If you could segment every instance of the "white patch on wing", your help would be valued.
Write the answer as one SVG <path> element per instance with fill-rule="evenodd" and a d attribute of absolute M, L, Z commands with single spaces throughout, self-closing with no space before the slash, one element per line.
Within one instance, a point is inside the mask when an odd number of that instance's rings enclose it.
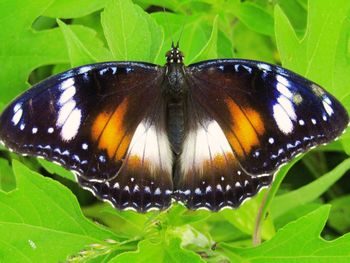
<path fill-rule="evenodd" d="M 290 119 L 295 120 L 297 119 L 297 116 L 294 107 L 293 103 L 288 99 L 286 97 L 280 96 L 279 96 L 277 100 L 280 105 L 281 105 L 288 115 Z"/>
<path fill-rule="evenodd" d="M 56 122 L 57 127 L 62 127 L 66 121 L 69 116 L 75 108 L 76 107 L 76 103 L 74 100 L 70 100 L 70 101 L 65 103 L 59 110 L 58 114 L 58 118 Z"/>
<path fill-rule="evenodd" d="M 13 112 L 14 110 L 14 114 L 11 120 L 14 125 L 16 126 L 18 124 L 22 117 L 23 113 L 22 104 L 18 103 L 14 106 Z"/>
<path fill-rule="evenodd" d="M 268 64 L 262 63 L 258 63 L 257 65 L 260 70 L 264 70 L 271 71 L 272 69 L 270 65 Z"/>
<path fill-rule="evenodd" d="M 233 154 L 230 146 L 224 133 L 219 125 L 216 121 L 212 120 L 212 121 L 206 123 L 204 128 L 204 125 L 199 125 L 197 129 L 190 131 L 185 139 L 182 153 L 180 158 L 181 164 L 182 173 L 185 174 L 192 169 L 196 169 L 201 172 L 202 172 L 204 162 L 209 160 L 217 155 L 221 155 L 229 153 Z"/>
<path fill-rule="evenodd" d="M 273 107 L 273 116 L 278 127 L 284 134 L 288 134 L 292 132 L 294 127 L 293 123 L 290 117 L 282 106 L 278 103 L 276 103 Z"/>
<path fill-rule="evenodd" d="M 69 88 L 75 84 L 74 78 L 69 78 L 65 80 L 60 84 L 60 90 L 64 91 L 65 90 Z"/>
<path fill-rule="evenodd" d="M 162 131 L 156 129 L 155 125 L 150 125 L 146 122 L 142 121 L 138 126 L 132 138 L 128 152 L 126 156 L 138 156 L 150 164 L 151 174 L 155 169 L 159 170 L 160 169 L 172 174 L 172 165 L 173 164 L 171 148 L 166 134 Z"/>
<path fill-rule="evenodd" d="M 69 114 L 69 115 L 62 127 L 60 135 L 64 141 L 69 141 L 75 138 L 79 130 L 81 123 L 82 114 L 80 109 L 76 108 Z"/>
<path fill-rule="evenodd" d="M 290 85 L 290 83 L 288 79 L 281 75 L 277 75 L 276 77 L 277 81 L 287 87 L 291 86 Z"/>
<path fill-rule="evenodd" d="M 76 93 L 76 89 L 74 85 L 73 86 L 69 86 L 71 87 L 65 89 L 63 93 L 60 95 L 59 102 L 58 100 L 59 105 L 63 105 L 70 100 L 71 100 Z"/>
<path fill-rule="evenodd" d="M 283 95 L 290 99 L 293 98 L 293 94 L 283 83 L 279 82 L 277 84 L 277 90 Z"/>
<path fill-rule="evenodd" d="M 18 111 L 18 110 L 22 108 L 22 103 L 16 103 L 13 109 L 14 113 Z"/>
<path fill-rule="evenodd" d="M 327 103 L 328 105 L 332 105 L 332 103 L 328 96 L 325 95 L 323 98 L 323 101 Z"/>
<path fill-rule="evenodd" d="M 92 67 L 90 66 L 83 66 L 77 69 L 78 73 L 79 74 L 83 74 L 88 72 L 91 71 Z"/>
<path fill-rule="evenodd" d="M 242 65 L 244 69 L 245 68 L 249 73 L 250 75 L 252 72 L 252 68 L 248 67 L 250 66 Z"/>
<path fill-rule="evenodd" d="M 328 115 L 331 116 L 334 112 L 332 108 L 329 103 L 325 102 L 327 101 L 325 100 L 322 101 L 323 105 L 323 106 Z"/>
<path fill-rule="evenodd" d="M 225 152 L 232 152 L 231 148 L 228 142 L 224 133 L 219 125 L 216 121 L 211 121 L 208 126 L 207 129 L 208 136 L 208 140 L 213 157 L 214 155 L 215 157 L 215 153 L 220 154 L 224 151 Z"/>

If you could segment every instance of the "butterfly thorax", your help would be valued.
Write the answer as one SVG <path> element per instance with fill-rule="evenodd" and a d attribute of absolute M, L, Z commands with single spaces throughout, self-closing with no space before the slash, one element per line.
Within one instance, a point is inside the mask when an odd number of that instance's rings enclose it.
<path fill-rule="evenodd" d="M 167 62 L 165 66 L 166 74 L 166 83 L 165 87 L 167 95 L 171 97 L 171 99 L 176 100 L 182 100 L 186 92 L 187 88 L 186 88 L 184 76 L 185 76 L 183 60 L 184 56 L 177 46 L 172 45 L 172 49 L 166 53 Z"/>

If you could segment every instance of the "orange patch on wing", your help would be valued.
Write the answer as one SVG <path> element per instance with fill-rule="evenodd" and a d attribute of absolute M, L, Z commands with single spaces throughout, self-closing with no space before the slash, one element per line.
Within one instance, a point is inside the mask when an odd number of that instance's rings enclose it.
<path fill-rule="evenodd" d="M 212 161 L 213 165 L 213 166 L 218 167 L 224 167 L 227 163 L 225 156 L 221 155 L 215 155 Z"/>
<path fill-rule="evenodd" d="M 225 134 L 232 148 L 234 149 L 235 153 L 239 155 L 239 156 L 243 156 L 245 152 L 244 151 L 243 147 L 240 143 L 236 137 L 232 132 L 233 131 L 225 131 Z"/>
<path fill-rule="evenodd" d="M 253 147 L 259 145 L 259 140 L 258 136 L 264 134 L 265 130 L 264 124 L 261 116 L 258 112 L 251 108 L 240 108 L 234 101 L 230 99 L 226 99 L 225 101 L 228 108 L 230 112 L 232 119 L 232 131 L 226 131 L 226 135 L 231 145 L 237 154 L 241 156 L 245 153 L 249 153 Z"/>
<path fill-rule="evenodd" d="M 213 160 L 207 160 L 203 161 L 203 166 L 204 170 L 208 169 L 225 170 L 227 169 L 227 166 L 231 166 L 236 163 L 236 160 L 232 152 L 226 152 L 225 155 L 221 154 L 217 154 L 211 159 Z"/>
<path fill-rule="evenodd" d="M 141 161 L 142 162 L 140 157 L 136 155 L 132 155 L 128 157 L 127 161 L 127 165 L 133 168 L 139 167 L 143 166 L 142 165 Z"/>
<path fill-rule="evenodd" d="M 118 160 L 122 159 L 124 156 L 130 144 L 131 139 L 132 139 L 131 135 L 127 134 L 129 135 L 125 135 L 125 136 L 122 141 L 121 141 L 117 151 L 115 155 L 115 158 Z"/>
<path fill-rule="evenodd" d="M 131 136 L 127 134 L 123 125 L 123 121 L 127 108 L 127 101 L 128 100 L 124 99 L 114 112 L 109 113 L 107 112 L 103 112 L 98 115 L 94 121 L 92 127 L 92 136 L 93 140 L 98 141 L 98 149 L 106 149 L 109 158 L 115 158 L 119 160 L 123 157 L 128 147 L 131 140 Z"/>
<path fill-rule="evenodd" d="M 150 173 L 150 163 L 147 159 L 143 159 L 138 155 L 129 155 L 126 162 L 127 169 L 131 171 L 141 170 L 145 173 Z M 149 174 L 149 176 L 152 176 L 152 174 Z"/>

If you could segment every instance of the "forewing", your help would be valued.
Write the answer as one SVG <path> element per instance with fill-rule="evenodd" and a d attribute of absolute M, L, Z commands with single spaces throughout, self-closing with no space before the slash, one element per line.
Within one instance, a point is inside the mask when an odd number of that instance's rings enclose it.
<path fill-rule="evenodd" d="M 122 209 L 131 207 L 137 210 L 144 211 L 153 207 L 164 208 L 170 205 L 170 197 L 164 193 L 172 190 L 171 175 L 168 168 L 170 160 L 162 160 L 153 158 L 156 153 L 149 150 L 151 138 L 163 136 L 161 140 L 156 141 L 155 145 L 162 144 L 157 153 L 167 152 L 167 140 L 164 136 L 164 115 L 155 116 L 154 112 L 156 108 L 161 106 L 161 86 L 163 75 L 163 69 L 151 64 L 126 62 L 114 63 L 110 62 L 79 67 L 55 76 L 38 84 L 19 97 L 5 109 L 0 118 L 0 139 L 8 147 L 18 153 L 35 156 L 40 156 L 60 164 L 76 173 L 78 181 L 82 186 L 91 190 L 99 197 L 110 201 L 117 207 Z M 141 150 L 135 151 L 129 146 L 134 143 L 142 128 L 147 137 L 138 140 L 148 145 Z"/>
<path fill-rule="evenodd" d="M 349 121 L 348 114 L 341 104 L 331 95 L 315 83 L 280 67 L 259 62 L 243 60 L 214 60 L 191 65 L 187 69 L 187 82 L 189 86 L 189 92 L 193 98 L 221 127 L 239 164 L 246 173 L 253 176 L 272 173 L 282 164 L 286 162 L 299 153 L 304 152 L 314 146 L 332 141 L 340 135 L 347 126 Z"/>

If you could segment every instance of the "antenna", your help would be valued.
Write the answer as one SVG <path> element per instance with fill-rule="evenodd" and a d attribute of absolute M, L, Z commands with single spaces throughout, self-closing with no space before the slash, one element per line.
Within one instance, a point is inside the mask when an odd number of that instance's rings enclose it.
<path fill-rule="evenodd" d="M 176 48 L 180 47 L 179 46 L 179 43 L 181 39 L 184 29 L 184 22 L 183 25 L 182 25 L 179 38 L 176 44 Z"/>
<path fill-rule="evenodd" d="M 165 15 L 166 24 L 165 22 L 165 24 L 168 32 L 170 32 L 171 44 L 172 48 L 174 47 L 173 32 L 171 32 L 169 24 L 168 16 L 166 10 L 164 6 L 163 7 L 163 11 Z"/>

